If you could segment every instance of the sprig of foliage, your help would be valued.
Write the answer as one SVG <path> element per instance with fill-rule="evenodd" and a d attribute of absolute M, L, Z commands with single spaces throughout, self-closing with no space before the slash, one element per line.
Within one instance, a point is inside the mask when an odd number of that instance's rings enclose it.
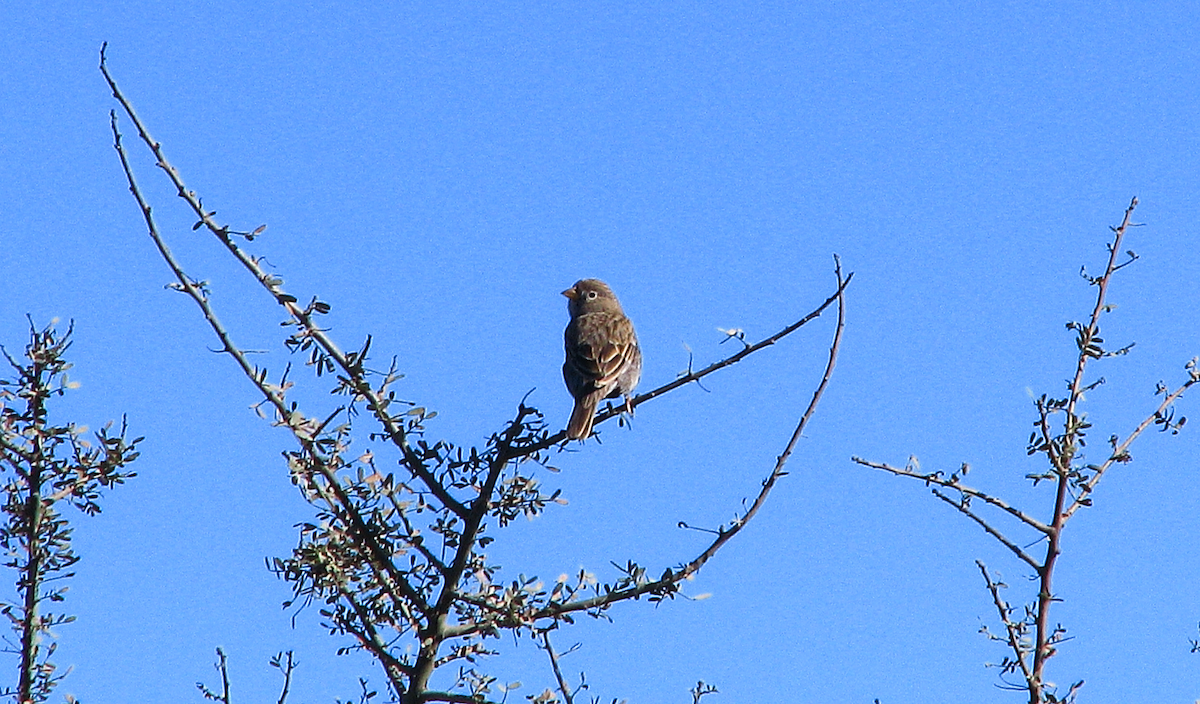
<path fill-rule="evenodd" d="M 71 524 L 58 510 L 63 502 L 90 516 L 99 513 L 101 493 L 136 475 L 125 468 L 139 456 L 136 447 L 142 438 L 128 440 L 125 419 L 116 431 L 110 421 L 88 440 L 88 428 L 71 423 L 59 424 L 50 418 L 50 401 L 79 386 L 67 376 L 72 366 L 64 357 L 71 343 L 72 327 L 60 334 L 53 322 L 39 331 L 30 320 L 30 341 L 19 359 L 0 348 L 15 376 L 0 381 L 0 479 L 3 483 L 3 503 L 0 507 L 0 548 L 5 556 L 4 565 L 16 573 L 17 602 L 0 602 L 0 613 L 7 617 L 19 641 L 5 650 L 21 657 L 19 686 L 1 692 L 21 702 L 43 702 L 68 672 L 60 673 L 52 658 L 58 644 L 43 642 L 55 627 L 74 621 L 74 616 L 45 610 L 45 605 L 63 602 L 68 588 L 64 582 L 74 576 L 71 569 L 80 559 L 73 549 Z"/>

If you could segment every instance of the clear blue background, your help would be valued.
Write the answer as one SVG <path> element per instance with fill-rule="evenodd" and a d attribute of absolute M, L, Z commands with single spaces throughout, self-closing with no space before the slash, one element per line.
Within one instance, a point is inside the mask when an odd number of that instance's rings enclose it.
<path fill-rule="evenodd" d="M 137 479 L 107 497 L 100 518 L 77 521 L 78 566 L 57 662 L 76 667 L 61 689 L 89 702 L 200 701 L 193 682 L 215 683 L 213 647 L 228 650 L 237 702 L 274 702 L 279 684 L 265 662 L 277 650 L 297 650 L 294 703 L 353 698 L 359 674 L 383 684 L 365 658 L 336 658 L 314 608 L 293 616 L 279 608 L 288 588 L 265 571 L 262 558 L 288 554 L 307 509 L 289 484 L 280 454 L 292 441 L 248 410 L 257 399 L 186 298 L 162 288 L 171 278 L 147 237 L 111 146 L 108 92 L 97 69 L 99 45 L 108 40 L 111 68 L 187 181 L 234 228 L 270 227 L 254 244 L 302 301 L 317 293 L 332 304 L 331 333 L 348 349 L 371 332 L 377 360 L 398 356 L 402 396 L 440 411 L 431 435 L 475 444 L 508 419 L 525 393 L 560 428 L 570 411 L 559 370 L 566 301 L 557 293 L 585 275 L 607 279 L 636 323 L 646 356 L 644 389 L 672 380 L 693 353 L 701 364 L 727 353 L 718 326 L 762 337 L 807 312 L 833 290 L 832 253 L 855 272 L 843 355 L 828 394 L 766 510 L 686 588 L 706 601 L 619 605 L 612 624 L 588 622 L 558 638 L 569 674 L 586 669 L 592 697 L 683 703 L 699 678 L 722 690 L 705 702 L 1023 701 L 994 687 L 1005 650 L 976 633 L 995 613 L 973 562 L 978 557 L 1006 576 L 1014 604 L 1033 595 L 1022 564 L 920 486 L 851 464 L 851 454 L 901 465 L 913 453 L 927 470 L 973 464 L 970 481 L 1045 516 L 1052 497 L 1021 479 L 1041 466 L 1023 453 L 1034 416 L 1030 395 L 1063 390 L 1075 346 L 1062 324 L 1088 314 L 1093 292 L 1076 273 L 1101 269 L 1108 232 L 1134 194 L 1142 200 L 1128 244 L 1142 259 L 1117 278 L 1103 336 L 1112 343 L 1138 342 L 1131 356 L 1094 365 L 1109 383 L 1088 395 L 1096 456 L 1152 409 L 1155 382 L 1183 380 L 1182 364 L 1200 351 L 1197 329 L 1200 55 L 1194 2 L 694 3 L 635 3 L 9 3 L 0 12 L 0 342 L 19 352 L 28 323 L 75 319 L 78 390 L 59 406 L 60 416 L 96 426 L 125 412 L 135 433 L 147 436 Z M 657 570 L 694 556 L 707 539 L 675 523 L 713 526 L 734 516 L 768 472 L 817 382 L 833 327 L 828 317 L 745 363 L 641 408 L 631 431 L 606 426 L 603 443 L 563 457 L 547 485 L 562 487 L 571 504 L 514 529 L 492 552 L 509 577 L 590 569 L 611 578 L 610 560 L 635 559 Z M 1082 677 L 1087 702 L 1190 701 L 1200 695 L 1200 656 L 1188 653 L 1200 616 L 1198 437 L 1190 426 L 1180 438 L 1145 437 L 1067 529 L 1054 614 L 1074 634 L 1047 671 L 1062 686 Z M 277 373 L 285 364 L 276 308 L 193 222 L 141 150 L 137 174 L 190 274 L 206 280 L 236 340 Z M 512 702 L 552 684 L 544 659 L 528 642 L 506 642 L 489 671 L 522 684 Z M 329 402 L 314 385 L 302 397 L 314 413 Z"/>

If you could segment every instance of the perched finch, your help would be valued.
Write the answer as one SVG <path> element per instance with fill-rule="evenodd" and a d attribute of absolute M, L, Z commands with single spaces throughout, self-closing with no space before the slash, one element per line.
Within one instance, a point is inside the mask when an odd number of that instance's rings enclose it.
<path fill-rule="evenodd" d="M 567 438 L 583 440 L 590 436 L 598 404 L 604 399 L 623 396 L 628 410 L 630 395 L 640 379 L 642 358 L 633 324 L 625 315 L 616 296 L 603 281 L 584 278 L 562 293 L 567 297 L 570 320 L 565 331 L 565 359 L 563 370 L 564 382 L 576 402 L 567 427 Z"/>

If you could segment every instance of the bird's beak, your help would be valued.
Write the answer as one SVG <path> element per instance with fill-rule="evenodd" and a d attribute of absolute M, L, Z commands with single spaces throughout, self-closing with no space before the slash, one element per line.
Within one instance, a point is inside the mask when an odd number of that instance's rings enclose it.
<path fill-rule="evenodd" d="M 573 287 L 562 292 L 562 295 L 570 299 L 574 300 L 577 295 L 577 290 Z"/>

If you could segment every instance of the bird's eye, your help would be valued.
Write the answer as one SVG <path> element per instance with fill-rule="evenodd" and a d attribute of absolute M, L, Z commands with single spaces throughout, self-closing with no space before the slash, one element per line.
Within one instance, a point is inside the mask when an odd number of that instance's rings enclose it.
<path fill-rule="evenodd" d="M 587 294 L 588 299 L 593 299 L 597 298 L 598 294 L 596 291 L 588 291 Z"/>

